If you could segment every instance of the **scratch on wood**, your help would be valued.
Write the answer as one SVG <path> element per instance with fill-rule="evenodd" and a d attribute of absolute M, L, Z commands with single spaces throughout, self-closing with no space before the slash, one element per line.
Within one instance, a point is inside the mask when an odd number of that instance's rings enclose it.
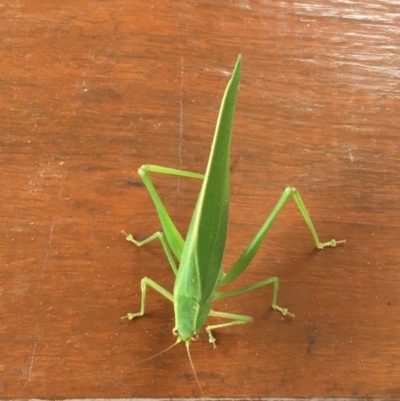
<path fill-rule="evenodd" d="M 115 379 L 110 379 L 111 382 L 118 388 L 122 390 L 128 394 L 131 392 L 131 389 L 126 385 L 120 381 Z"/>
<path fill-rule="evenodd" d="M 34 339 L 34 343 L 31 357 L 31 361 L 28 374 L 28 382 L 30 382 L 32 377 L 32 373 L 34 364 L 35 354 L 38 341 L 38 335 L 39 318 L 39 314 L 41 303 L 40 301 L 36 314 L 36 321 Z M 50 229 L 47 249 L 42 268 L 41 275 L 41 280 L 40 287 L 42 287 L 43 280 L 46 269 L 48 258 L 50 252 L 54 227 L 55 224 L 54 221 L 51 224 Z"/>
<path fill-rule="evenodd" d="M 37 313 L 36 322 L 35 333 L 34 338 L 34 342 L 33 349 L 31 357 L 31 361 L 29 369 L 28 378 L 28 382 L 32 381 L 31 380 L 33 367 L 35 355 L 37 345 L 38 337 L 37 339 L 38 327 L 38 315 Z"/>
<path fill-rule="evenodd" d="M 48 245 L 44 261 L 42 271 L 41 279 L 43 280 L 44 273 L 46 269 L 47 262 L 49 253 L 50 253 L 52 238 L 54 226 L 54 220 L 51 224 L 49 236 Z"/>
<path fill-rule="evenodd" d="M 12 265 L 21 264 L 26 264 L 28 262 L 34 261 L 38 259 L 36 258 L 30 258 L 26 259 L 15 261 L 8 263 L 6 263 L 6 265 L 7 267 Z"/>

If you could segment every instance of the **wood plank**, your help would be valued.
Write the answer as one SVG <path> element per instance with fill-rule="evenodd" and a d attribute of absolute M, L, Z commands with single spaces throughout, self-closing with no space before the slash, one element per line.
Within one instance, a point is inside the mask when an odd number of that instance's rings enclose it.
<path fill-rule="evenodd" d="M 205 395 L 211 397 L 400 397 L 400 268 L 400 217 L 398 189 L 400 185 L 399 111 L 400 11 L 397 3 L 389 0 L 350 2 L 327 0 L 310 1 L 172 2 L 116 0 L 112 2 L 61 0 L 57 2 L 23 0 L 3 3 L 0 50 L 1 91 L 0 130 L 1 195 L 0 232 L 0 398 L 61 398 L 200 397 L 183 345 L 146 363 L 138 363 L 172 344 L 174 319 L 170 302 L 149 291 L 147 316 L 132 322 L 119 319 L 129 311 L 136 311 L 140 302 L 140 278 L 147 276 L 172 289 L 173 275 L 159 243 L 138 249 L 124 240 L 121 229 L 144 238 L 160 228 L 153 205 L 136 172 L 142 163 L 150 163 L 202 172 L 207 162 L 221 97 L 239 52 L 243 54 L 243 71 L 233 138 L 231 220 L 224 267 L 229 268 L 266 218 L 287 184 L 299 188 L 322 240 L 346 238 L 347 245 L 317 252 L 294 203 L 284 208 L 255 261 L 234 288 L 274 275 L 281 277 L 279 302 L 297 316 L 287 321 L 269 309 L 272 290 L 268 288 L 218 303 L 218 310 L 252 314 L 254 323 L 216 331 L 217 348 L 213 350 L 204 332 L 190 350 Z M 155 176 L 156 185 L 179 229 L 185 234 L 199 188 L 199 181 Z"/>

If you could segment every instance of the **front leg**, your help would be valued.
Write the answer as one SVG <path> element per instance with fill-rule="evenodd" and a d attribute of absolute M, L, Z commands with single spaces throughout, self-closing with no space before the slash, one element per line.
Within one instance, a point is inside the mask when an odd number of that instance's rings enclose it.
<path fill-rule="evenodd" d="M 158 292 L 166 298 L 172 302 L 174 302 L 174 298 L 172 294 L 154 281 L 146 277 L 141 280 L 141 290 L 142 294 L 141 303 L 141 308 L 139 312 L 133 313 L 129 313 L 125 316 L 121 318 L 126 318 L 130 320 L 134 319 L 135 317 L 139 317 L 144 315 L 145 311 L 145 305 L 147 285 L 149 286 Z"/>
<path fill-rule="evenodd" d="M 213 344 L 214 348 L 216 348 L 215 344 L 216 340 L 212 334 L 212 330 L 219 328 L 227 327 L 239 324 L 243 324 L 252 322 L 252 317 L 243 315 L 221 312 L 210 310 L 209 315 L 210 316 L 218 317 L 228 319 L 233 319 L 232 321 L 227 323 L 207 326 L 206 328 L 209 338 L 209 342 Z"/>

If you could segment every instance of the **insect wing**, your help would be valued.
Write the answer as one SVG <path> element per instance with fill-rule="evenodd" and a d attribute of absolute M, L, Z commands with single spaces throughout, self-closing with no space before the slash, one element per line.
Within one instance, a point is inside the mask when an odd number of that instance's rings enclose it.
<path fill-rule="evenodd" d="M 234 71 L 223 96 L 210 156 L 204 179 L 187 235 L 174 291 L 175 294 L 184 294 L 188 296 L 193 296 L 195 291 L 200 304 L 207 302 L 216 285 L 222 262 L 226 241 L 228 226 L 230 178 L 230 149 L 233 123 L 241 71 L 241 56 L 239 55 Z"/>

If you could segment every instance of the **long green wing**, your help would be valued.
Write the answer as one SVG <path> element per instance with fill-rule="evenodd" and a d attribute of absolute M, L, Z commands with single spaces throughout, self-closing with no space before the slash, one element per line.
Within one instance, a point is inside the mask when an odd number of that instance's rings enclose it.
<path fill-rule="evenodd" d="M 241 70 L 241 55 L 239 55 L 236 65 L 223 97 L 218 119 L 214 138 L 204 180 L 189 228 L 175 285 L 174 294 L 195 298 L 202 304 L 208 300 L 216 285 L 222 262 L 226 241 L 228 226 L 230 179 L 230 151 L 232 130 Z"/>

